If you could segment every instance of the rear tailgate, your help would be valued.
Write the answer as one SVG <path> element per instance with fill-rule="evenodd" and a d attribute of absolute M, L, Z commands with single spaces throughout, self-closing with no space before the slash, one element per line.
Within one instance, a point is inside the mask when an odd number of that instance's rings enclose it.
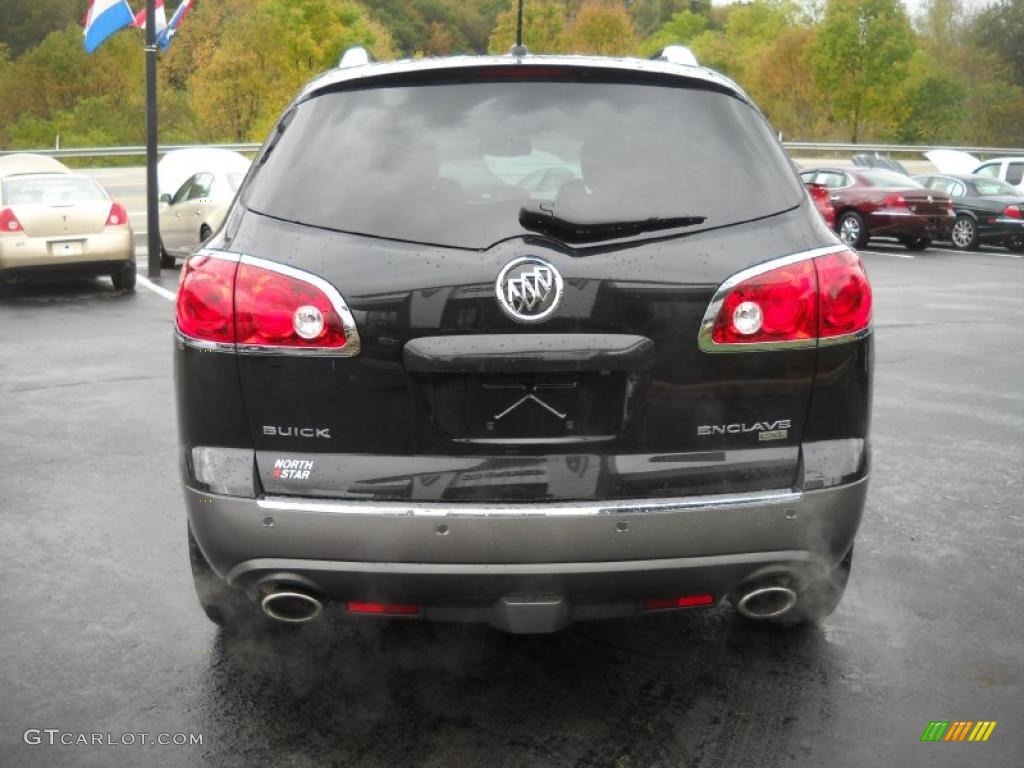
<path fill-rule="evenodd" d="M 265 259 L 279 253 L 332 253 L 319 272 L 343 293 L 360 329 L 361 353 L 353 358 L 299 358 L 240 354 L 239 372 L 263 485 L 268 493 L 373 499 L 513 501 L 672 496 L 790 487 L 795 481 L 801 436 L 815 371 L 815 349 L 710 356 L 697 348 L 698 329 L 714 291 L 725 278 L 747 265 L 751 251 L 775 258 L 806 232 L 806 209 L 791 216 L 731 231 L 727 248 L 719 232 L 604 254 L 577 256 L 513 239 L 484 254 L 444 249 L 425 255 L 419 248 L 303 228 L 261 218 L 249 238 L 244 225 L 235 245 Z M 503 265 L 525 251 L 544 255 L 565 277 L 565 293 L 559 312 L 540 328 L 526 328 L 502 314 L 495 297 L 495 280 Z"/>
<path fill-rule="evenodd" d="M 609 82 L 589 68 L 497 66 L 428 72 L 429 82 L 389 81 L 386 89 L 360 77 L 357 90 L 329 89 L 295 105 L 265 148 L 239 199 L 245 207 L 231 250 L 293 266 L 324 278 L 344 296 L 359 330 L 362 351 L 353 357 L 315 358 L 285 355 L 239 355 L 240 380 L 264 489 L 269 493 L 373 499 L 516 501 L 659 497 L 791 487 L 797 476 L 800 442 L 815 372 L 815 349 L 718 355 L 697 348 L 699 325 L 715 291 L 725 279 L 748 266 L 832 242 L 769 127 L 740 94 L 714 82 L 650 76 L 618 70 Z M 560 304 L 547 316 L 519 322 L 501 307 L 502 270 L 526 257 L 542 260 L 562 277 Z M 517 277 L 524 292 L 551 286 L 547 268 Z M 559 181 L 550 185 L 532 183 L 539 173 Z"/>

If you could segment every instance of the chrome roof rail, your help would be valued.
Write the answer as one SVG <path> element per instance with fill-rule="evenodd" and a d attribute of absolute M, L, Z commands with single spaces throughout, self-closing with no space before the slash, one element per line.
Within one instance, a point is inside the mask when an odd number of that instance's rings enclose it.
<path fill-rule="evenodd" d="M 344 68 L 360 66 L 364 66 L 374 62 L 374 59 L 367 49 L 362 46 L 356 45 L 348 47 L 343 53 L 338 64 L 338 68 Z"/>
<path fill-rule="evenodd" d="M 668 45 L 650 58 L 654 60 L 664 61 L 673 64 L 685 66 L 700 66 L 694 54 L 688 47 L 680 45 Z"/>

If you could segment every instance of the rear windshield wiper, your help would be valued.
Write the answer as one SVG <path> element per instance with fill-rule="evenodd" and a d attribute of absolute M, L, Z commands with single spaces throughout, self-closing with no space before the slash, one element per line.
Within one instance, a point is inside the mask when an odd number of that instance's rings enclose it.
<path fill-rule="evenodd" d="M 620 238 L 645 232 L 694 226 L 704 223 L 707 217 L 701 216 L 651 217 L 646 219 L 593 221 L 573 220 L 556 216 L 551 204 L 542 204 L 535 207 L 521 207 L 519 214 L 519 222 L 524 228 L 561 239 L 568 242 L 590 242 Z"/>

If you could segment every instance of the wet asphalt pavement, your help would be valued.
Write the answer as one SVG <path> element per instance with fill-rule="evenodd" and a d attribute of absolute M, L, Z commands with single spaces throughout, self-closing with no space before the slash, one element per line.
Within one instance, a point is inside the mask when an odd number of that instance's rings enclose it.
<path fill-rule="evenodd" d="M 122 296 L 102 280 L 23 289 L 0 303 L 0 577 L 0 766 L 607 766 L 617 768 L 688 766 L 1021 766 L 1024 759 L 1024 261 L 999 250 L 964 255 L 936 249 L 910 258 L 902 248 L 878 246 L 865 256 L 876 291 L 877 364 L 873 478 L 848 592 L 837 613 L 818 627 L 785 632 L 740 620 L 730 608 L 576 626 L 554 636 L 508 636 L 486 627 L 341 621 L 336 615 L 295 635 L 223 636 L 201 613 L 193 594 L 186 553 L 184 508 L 178 484 L 171 372 L 171 303 L 143 287 Z M 987 743 L 920 743 L 930 720 L 998 721 Z M 143 745 L 142 734 L 201 734 L 201 745 Z M 60 744 L 83 735 L 126 744 Z M 25 743 L 28 729 L 39 729 L 39 744 Z M 162 283 L 173 290 L 177 274 L 166 271 Z"/>

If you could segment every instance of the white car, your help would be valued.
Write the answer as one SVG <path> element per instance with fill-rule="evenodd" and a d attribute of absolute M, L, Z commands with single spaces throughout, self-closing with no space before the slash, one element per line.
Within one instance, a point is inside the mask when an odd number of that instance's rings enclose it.
<path fill-rule="evenodd" d="M 968 153 L 957 150 L 934 150 L 925 153 L 925 157 L 938 169 L 940 173 L 965 175 L 970 174 L 990 177 L 1002 180 L 1015 187 L 1019 193 L 1024 194 L 1024 157 L 1011 157 L 993 158 L 983 161 Z"/>
<path fill-rule="evenodd" d="M 160 202 L 161 267 L 173 267 L 177 257 L 185 257 L 193 252 L 218 229 L 235 194 L 249 168 L 250 161 L 238 153 L 224 150 L 184 150 L 170 153 L 161 161 L 158 171 L 161 195 Z M 178 185 L 169 189 L 166 185 L 172 181 Z"/>

